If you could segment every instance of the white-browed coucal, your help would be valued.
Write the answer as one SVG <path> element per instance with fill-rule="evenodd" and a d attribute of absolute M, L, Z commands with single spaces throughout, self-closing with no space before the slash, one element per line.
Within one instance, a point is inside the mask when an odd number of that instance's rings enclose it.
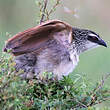
<path fill-rule="evenodd" d="M 12 54 L 15 56 L 16 68 L 16 70 L 23 69 L 25 73 L 23 74 L 22 75 L 23 78 L 30 78 L 37 77 L 37 78 L 42 75 L 43 72 L 51 72 L 53 75 L 58 77 L 58 79 L 61 79 L 63 75 L 64 76 L 65 76 L 72 72 L 78 63 L 79 59 L 79 55 L 83 52 L 90 49 L 99 46 L 97 45 L 101 45 L 107 47 L 106 43 L 99 37 L 99 35 L 94 32 L 90 30 L 85 29 L 81 29 L 73 27 L 66 23 L 59 20 L 50 20 L 42 24 L 19 33 L 14 36 L 8 40 L 4 49 L 4 51 L 7 51 L 7 49 L 11 49 Z"/>

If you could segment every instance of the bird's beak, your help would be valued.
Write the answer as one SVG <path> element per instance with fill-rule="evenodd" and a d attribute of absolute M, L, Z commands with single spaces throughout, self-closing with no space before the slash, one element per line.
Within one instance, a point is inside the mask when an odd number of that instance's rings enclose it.
<path fill-rule="evenodd" d="M 99 45 L 103 45 L 101 46 L 107 47 L 107 45 L 104 40 L 101 39 L 97 42 Z"/>

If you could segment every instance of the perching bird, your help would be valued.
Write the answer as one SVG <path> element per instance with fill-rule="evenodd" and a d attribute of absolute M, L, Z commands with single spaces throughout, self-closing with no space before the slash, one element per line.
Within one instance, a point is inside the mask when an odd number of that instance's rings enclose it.
<path fill-rule="evenodd" d="M 99 37 L 99 35 L 92 31 L 91 30 L 81 29 L 73 27 L 66 23 L 59 20 L 50 20 L 42 24 L 19 33 L 14 36 L 8 40 L 4 49 L 4 51 L 6 51 L 10 48 L 12 53 L 15 57 L 16 67 L 17 70 L 22 69 L 26 72 L 23 74 L 22 75 L 23 78 L 30 78 L 28 79 L 35 77 L 37 78 L 42 75 L 43 72 L 50 72 L 59 79 L 63 78 L 62 77 L 67 75 L 72 72 L 78 63 L 79 61 L 79 55 L 83 52 L 90 49 L 99 46 L 97 45 L 101 45 L 107 47 L 106 43 Z"/>

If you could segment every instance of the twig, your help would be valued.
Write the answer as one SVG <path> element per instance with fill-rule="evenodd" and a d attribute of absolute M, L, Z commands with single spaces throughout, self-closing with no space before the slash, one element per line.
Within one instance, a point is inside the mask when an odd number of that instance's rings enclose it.
<path fill-rule="evenodd" d="M 43 3 L 38 4 L 40 5 L 40 9 L 41 15 L 40 24 L 45 21 L 48 20 L 49 20 L 50 15 L 51 15 L 59 4 L 60 2 L 60 0 L 56 0 L 55 4 L 52 6 L 50 10 L 49 11 L 47 7 L 49 0 L 43 0 Z"/>
<path fill-rule="evenodd" d="M 109 101 L 110 99 L 110 97 L 106 98 L 105 98 L 99 101 L 94 103 L 93 105 L 92 103 L 92 106 L 98 104 L 99 104 L 105 101 Z"/>
<path fill-rule="evenodd" d="M 59 4 L 60 0 L 57 0 L 56 2 L 48 13 L 49 16 L 53 11 L 53 9 L 55 9 Z"/>
<path fill-rule="evenodd" d="M 99 85 L 95 91 L 97 91 L 102 88 L 104 84 L 106 79 L 110 76 L 110 73 L 106 74 L 103 78 L 102 76 L 102 79 Z"/>
<path fill-rule="evenodd" d="M 44 21 L 45 13 L 46 7 L 47 9 L 47 4 L 48 0 L 44 0 L 44 6 L 41 17 L 40 24 Z"/>
<path fill-rule="evenodd" d="M 103 76 L 101 81 L 97 88 L 94 89 L 91 95 L 91 97 L 95 98 L 93 99 L 92 99 L 90 103 L 87 105 L 90 106 L 94 105 L 94 101 L 96 101 L 97 100 L 96 93 L 98 91 L 102 88 L 104 84 L 106 79 L 110 76 L 110 73 L 106 74 L 104 77 Z M 99 101 L 98 100 L 97 104 L 103 102 L 104 100 L 105 102 L 104 98 L 101 102 Z"/>
<path fill-rule="evenodd" d="M 85 108 L 87 108 L 87 106 L 81 102 L 77 100 L 76 100 L 78 104 L 79 102 L 79 105 Z"/>

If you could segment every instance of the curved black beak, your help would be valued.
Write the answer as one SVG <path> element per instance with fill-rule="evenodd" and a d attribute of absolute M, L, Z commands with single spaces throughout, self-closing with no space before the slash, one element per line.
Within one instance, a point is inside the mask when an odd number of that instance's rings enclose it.
<path fill-rule="evenodd" d="M 98 44 L 103 46 L 106 47 L 107 47 L 107 45 L 104 40 L 100 39 L 101 40 L 98 40 L 97 44 L 98 42 Z"/>

